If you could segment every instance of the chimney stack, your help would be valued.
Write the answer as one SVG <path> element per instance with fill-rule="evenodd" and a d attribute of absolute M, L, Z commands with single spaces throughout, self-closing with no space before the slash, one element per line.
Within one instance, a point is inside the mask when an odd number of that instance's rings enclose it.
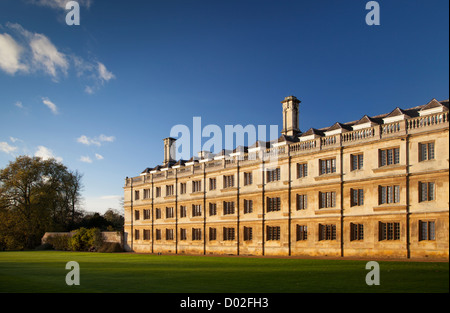
<path fill-rule="evenodd" d="M 176 161 L 176 147 L 175 143 L 176 139 L 169 137 L 164 139 L 164 160 L 163 165 L 166 165 L 177 162 Z"/>
<path fill-rule="evenodd" d="M 283 106 L 283 125 L 282 134 L 288 136 L 296 136 L 300 134 L 299 123 L 299 104 L 302 102 L 294 96 L 287 97 L 281 102 Z"/>

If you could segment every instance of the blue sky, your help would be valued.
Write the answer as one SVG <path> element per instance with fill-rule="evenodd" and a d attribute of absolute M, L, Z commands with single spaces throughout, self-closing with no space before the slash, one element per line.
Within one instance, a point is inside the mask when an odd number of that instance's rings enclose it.
<path fill-rule="evenodd" d="M 413 0 L 379 1 L 381 26 L 368 26 L 365 22 L 367 1 L 353 0 L 340 1 L 236 0 L 141 0 L 79 0 L 81 21 L 79 26 L 66 26 L 64 0 L 0 0 L 0 169 L 17 156 L 23 154 L 57 158 L 70 168 L 83 173 L 85 210 L 103 212 L 109 207 L 118 208 L 125 176 L 136 176 L 144 169 L 161 163 L 163 159 L 163 138 L 168 137 L 174 124 L 182 124 L 192 127 L 192 117 L 201 116 L 203 125 L 278 125 L 281 131 L 281 102 L 286 96 L 295 95 L 302 101 L 300 109 L 300 130 L 330 126 L 337 121 L 346 122 L 359 119 L 365 114 L 375 115 L 392 111 L 396 107 L 406 108 L 424 104 L 434 98 L 441 100 L 449 98 L 449 2 L 445 0 L 417 1 Z"/>

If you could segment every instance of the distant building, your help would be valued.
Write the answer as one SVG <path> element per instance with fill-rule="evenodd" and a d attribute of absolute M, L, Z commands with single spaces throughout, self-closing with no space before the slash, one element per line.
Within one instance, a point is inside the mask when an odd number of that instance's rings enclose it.
<path fill-rule="evenodd" d="M 449 101 L 432 100 L 427 104 L 403 110 L 397 107 L 392 112 L 372 117 L 365 115 L 360 120 L 347 123 L 337 123 L 328 128 L 316 129 L 312 128 L 303 133 L 299 129 L 298 115 L 300 101 L 291 95 L 283 101 L 283 130 L 280 138 L 274 142 L 260 143 L 216 155 L 202 153 L 200 157 L 176 162 L 173 157 L 174 138 L 164 139 L 164 161 L 162 165 L 147 169 L 138 176 L 126 179 L 124 188 L 125 202 L 125 248 L 131 251 L 155 253 L 302 256 L 398 257 L 403 258 L 427 257 L 448 259 L 449 247 Z M 277 154 L 278 162 L 265 162 L 260 155 Z"/>

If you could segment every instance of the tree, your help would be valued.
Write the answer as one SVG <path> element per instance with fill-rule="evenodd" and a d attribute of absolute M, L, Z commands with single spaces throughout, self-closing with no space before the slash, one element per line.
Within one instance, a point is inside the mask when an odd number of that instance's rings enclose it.
<path fill-rule="evenodd" d="M 43 234 L 47 231 L 64 231 L 69 230 L 70 221 L 74 219 L 77 211 L 76 207 L 80 200 L 81 182 L 81 175 L 77 172 L 71 172 L 62 164 L 53 159 L 43 160 L 39 157 L 19 156 L 5 168 L 0 170 L 0 242 L 6 249 L 15 249 L 32 248 L 39 244 Z"/>

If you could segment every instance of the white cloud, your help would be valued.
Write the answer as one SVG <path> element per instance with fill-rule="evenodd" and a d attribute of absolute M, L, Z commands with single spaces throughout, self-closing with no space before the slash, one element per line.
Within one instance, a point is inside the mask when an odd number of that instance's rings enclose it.
<path fill-rule="evenodd" d="M 86 163 L 91 163 L 93 162 L 90 158 L 89 156 L 81 156 L 80 161 Z"/>
<path fill-rule="evenodd" d="M 5 33 L 6 34 L 0 34 L 0 68 L 4 70 L 7 73 L 13 75 L 17 72 L 22 71 L 26 72 L 28 69 L 27 65 L 21 63 L 20 59 L 23 51 L 23 47 L 18 44 L 10 35 Z"/>
<path fill-rule="evenodd" d="M 106 69 L 105 65 L 99 62 L 98 63 L 98 68 L 99 78 L 103 81 L 108 81 L 114 78 L 115 78 L 114 74 Z"/>
<path fill-rule="evenodd" d="M 74 62 L 76 66 L 77 70 L 79 76 L 83 75 L 83 73 L 89 73 L 88 77 L 92 82 L 92 84 L 85 87 L 85 92 L 88 94 L 94 94 L 102 86 L 106 83 L 113 79 L 115 79 L 115 75 L 110 71 L 106 67 L 103 63 L 97 62 L 96 64 L 88 62 L 80 58 L 76 58 Z"/>
<path fill-rule="evenodd" d="M 31 0 L 31 3 L 34 4 L 41 6 L 46 6 L 55 9 L 61 9 L 65 10 L 66 8 L 66 3 L 70 0 Z M 92 1 L 90 0 L 77 0 L 77 2 L 81 5 L 79 6 L 84 6 L 88 8 L 91 6 Z"/>
<path fill-rule="evenodd" d="M 58 109 L 56 105 L 51 101 L 47 98 L 42 98 L 43 102 L 43 104 L 44 104 L 51 110 L 54 115 L 58 114 Z"/>
<path fill-rule="evenodd" d="M 10 136 L 9 138 L 12 143 L 19 142 L 23 142 L 23 140 L 21 140 L 21 139 Z"/>
<path fill-rule="evenodd" d="M 0 151 L 1 151 L 8 154 L 13 154 L 11 153 L 17 150 L 17 147 L 9 145 L 7 142 L 0 142 Z"/>
<path fill-rule="evenodd" d="M 21 101 L 17 101 L 14 105 L 17 107 L 22 109 L 23 107 L 23 105 Z"/>
<path fill-rule="evenodd" d="M 64 160 L 60 157 L 58 157 L 54 156 L 53 151 L 50 149 L 44 146 L 38 146 L 38 148 L 36 152 L 35 151 L 35 156 L 38 157 L 42 158 L 43 160 L 47 160 L 52 158 L 59 162 L 61 162 Z"/>
<path fill-rule="evenodd" d="M 102 160 L 105 158 L 101 155 L 96 153 L 95 156 L 97 160 Z"/>
<path fill-rule="evenodd" d="M 77 137 L 77 142 L 86 145 L 92 145 L 101 146 L 103 142 L 113 142 L 115 141 L 115 137 L 113 136 L 108 136 L 101 134 L 100 136 L 92 138 L 83 135 L 78 138 Z"/>

